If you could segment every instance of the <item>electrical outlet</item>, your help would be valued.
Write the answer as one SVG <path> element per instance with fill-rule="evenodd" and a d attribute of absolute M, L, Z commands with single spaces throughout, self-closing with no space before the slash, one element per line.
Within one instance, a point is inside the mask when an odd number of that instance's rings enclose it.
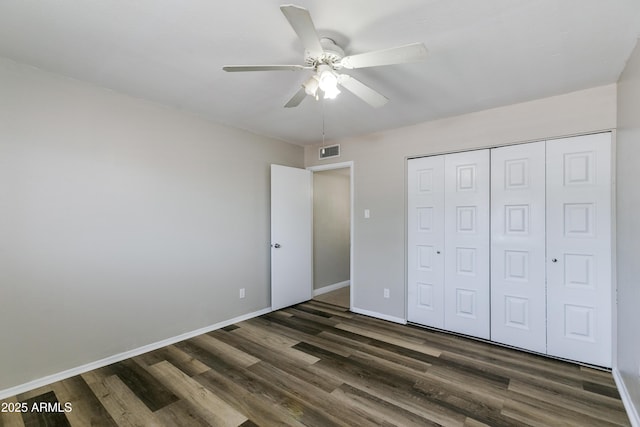
<path fill-rule="evenodd" d="M 383 294 L 386 299 L 390 298 L 390 292 L 389 288 L 384 288 L 384 294 Z"/>
<path fill-rule="evenodd" d="M 239 293 L 239 298 L 241 299 L 245 298 L 245 288 L 240 288 Z"/>
<path fill-rule="evenodd" d="M 370 217 L 370 211 L 369 209 L 365 209 L 364 212 L 364 217 L 365 219 L 369 219 Z"/>

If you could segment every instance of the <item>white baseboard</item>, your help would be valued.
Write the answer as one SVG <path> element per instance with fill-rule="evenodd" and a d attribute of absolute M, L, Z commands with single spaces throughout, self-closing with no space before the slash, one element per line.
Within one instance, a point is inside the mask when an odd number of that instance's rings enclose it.
<path fill-rule="evenodd" d="M 613 368 L 612 372 L 614 380 L 617 386 L 620 395 L 626 411 L 629 418 L 633 427 L 640 427 L 640 414 L 632 401 L 627 388 L 625 382 L 617 368 Z"/>
<path fill-rule="evenodd" d="M 322 287 L 323 288 L 314 289 L 313 294 L 313 296 L 317 296 L 326 293 L 337 290 L 342 288 L 347 287 L 350 285 L 350 281 L 348 280 L 346 281 L 345 281 Z"/>
<path fill-rule="evenodd" d="M 166 339 L 96 361 L 41 378 L 16 386 L 6 389 L 0 391 L 0 400 L 44 386 L 62 380 L 96 369 L 130 358 L 203 334 L 246 320 L 271 312 L 271 308 L 267 308 L 243 315 L 199 329 Z"/>
<path fill-rule="evenodd" d="M 350 311 L 360 314 L 380 319 L 388 321 L 405 325 L 407 323 L 406 319 L 401 318 L 371 311 L 362 309 L 356 307 L 352 307 Z"/>

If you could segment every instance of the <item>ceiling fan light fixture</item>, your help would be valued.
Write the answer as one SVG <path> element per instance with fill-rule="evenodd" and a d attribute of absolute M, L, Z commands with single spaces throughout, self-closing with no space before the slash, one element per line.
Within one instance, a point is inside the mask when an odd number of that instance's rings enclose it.
<path fill-rule="evenodd" d="M 337 87 L 338 79 L 332 69 L 327 65 L 319 65 L 318 69 L 319 87 L 324 91 L 330 90 Z"/>
<path fill-rule="evenodd" d="M 328 87 L 327 89 L 323 90 L 324 94 L 324 99 L 334 99 L 342 92 L 335 86 L 333 87 Z"/>
<path fill-rule="evenodd" d="M 330 66 L 325 64 L 323 64 L 318 67 L 317 72 L 317 76 L 319 83 L 319 88 L 323 91 L 325 99 L 334 99 L 340 92 L 337 86 L 338 84 L 338 78 Z"/>
<path fill-rule="evenodd" d="M 319 82 L 318 77 L 314 75 L 306 81 L 303 85 L 305 92 L 309 95 L 316 97 L 319 86 Z"/>

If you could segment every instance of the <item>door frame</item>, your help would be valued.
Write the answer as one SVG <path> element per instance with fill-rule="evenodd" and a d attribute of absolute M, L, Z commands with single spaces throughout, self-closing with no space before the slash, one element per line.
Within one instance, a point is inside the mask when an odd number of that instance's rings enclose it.
<path fill-rule="evenodd" d="M 349 168 L 350 177 L 350 264 L 349 269 L 350 279 L 350 310 L 352 310 L 354 306 L 354 282 L 355 284 L 354 275 L 354 218 L 355 213 L 354 208 L 354 161 L 347 161 L 345 162 L 333 163 L 307 167 L 306 169 L 312 172 L 312 200 L 313 198 L 313 174 L 317 172 L 329 170 Z M 313 253 L 313 234 L 312 236 L 312 255 Z M 312 275 L 313 273 L 313 262 L 312 264 Z M 313 222 L 313 212 L 312 214 L 312 224 Z"/>

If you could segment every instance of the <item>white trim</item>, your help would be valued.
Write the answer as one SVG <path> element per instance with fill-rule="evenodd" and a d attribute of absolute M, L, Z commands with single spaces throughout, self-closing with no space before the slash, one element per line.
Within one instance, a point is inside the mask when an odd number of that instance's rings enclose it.
<path fill-rule="evenodd" d="M 329 285 L 316 289 L 314 289 L 313 294 L 314 297 L 323 294 L 337 290 L 346 287 L 350 286 L 350 282 L 349 280 Z"/>
<path fill-rule="evenodd" d="M 346 162 L 332 163 L 326 164 L 307 167 L 306 169 L 311 171 L 313 172 L 329 170 L 347 168 L 353 168 L 354 161 L 348 161 Z"/>
<path fill-rule="evenodd" d="M 371 311 L 357 308 L 358 307 L 353 307 L 349 310 L 355 313 L 364 315 L 384 320 L 405 325 L 407 324 L 406 319 L 401 318 L 384 314 Z"/>
<path fill-rule="evenodd" d="M 630 420 L 633 427 L 640 427 L 640 415 L 637 408 L 634 405 L 623 378 L 618 368 L 613 368 L 612 372 L 614 380 L 616 384 L 622 401 L 628 416 Z"/>
<path fill-rule="evenodd" d="M 203 334 L 246 320 L 272 312 L 270 308 L 267 308 L 243 315 L 202 328 L 124 352 L 60 372 L 0 391 L 0 400 L 19 394 L 90 371 L 127 359 Z"/>
<path fill-rule="evenodd" d="M 332 163 L 321 165 L 307 167 L 306 169 L 315 172 L 335 169 L 348 168 L 350 169 L 350 282 L 351 286 L 350 299 L 350 309 L 354 308 L 356 285 L 354 262 L 355 246 L 355 234 L 354 230 L 355 226 L 355 186 L 354 188 L 355 176 L 354 161 L 345 161 L 347 162 Z"/>

